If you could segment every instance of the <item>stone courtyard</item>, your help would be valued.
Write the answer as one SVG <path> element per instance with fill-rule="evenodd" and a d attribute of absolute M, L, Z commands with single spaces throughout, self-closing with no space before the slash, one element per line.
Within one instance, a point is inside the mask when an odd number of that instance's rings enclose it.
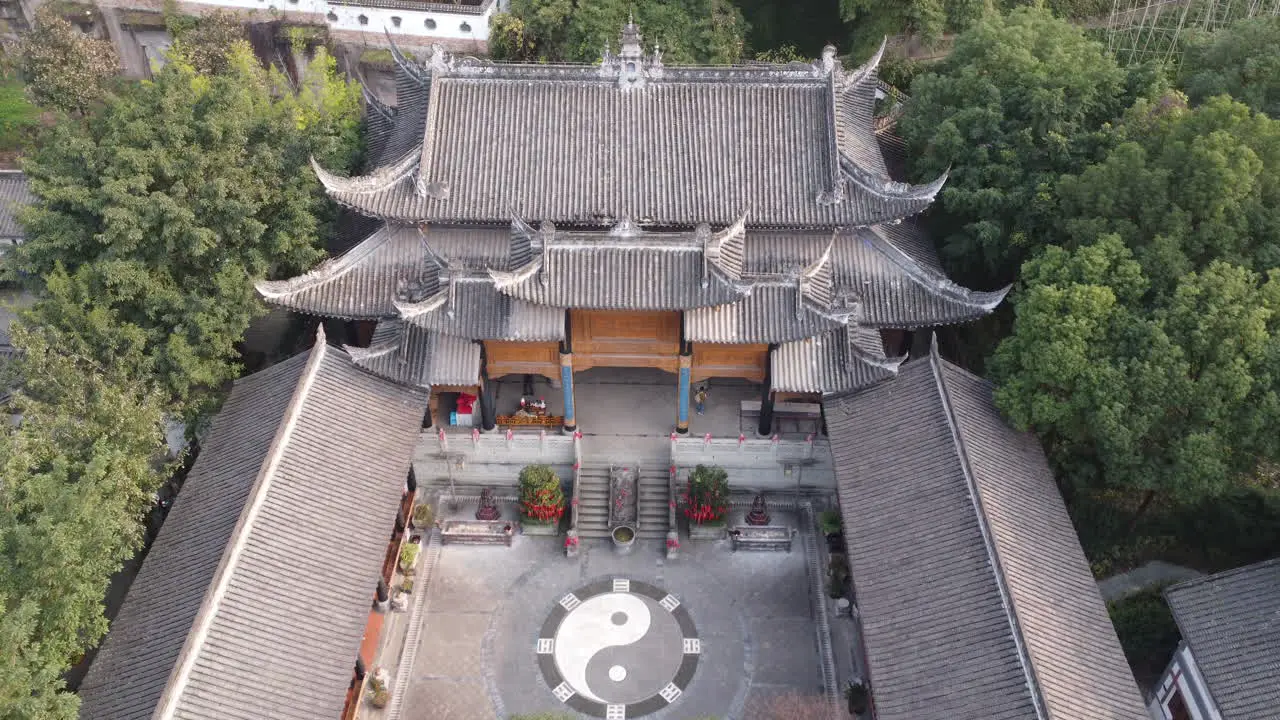
<path fill-rule="evenodd" d="M 730 552 L 729 543 L 684 541 L 678 558 L 667 560 L 662 542 L 638 543 L 631 555 L 618 555 L 608 541 L 583 540 L 578 559 L 565 558 L 562 538 L 517 536 L 512 547 L 439 546 L 438 533 L 426 555 L 423 594 L 409 612 L 419 625 L 419 642 L 402 657 L 407 667 L 395 677 L 404 687 L 392 687 L 397 699 L 383 717 L 428 720 L 492 720 L 518 714 L 553 712 L 575 717 L 646 717 L 655 720 L 751 720 L 751 709 L 770 696 L 786 692 L 818 697 L 823 693 L 825 655 L 819 629 L 827 627 L 828 608 L 816 572 L 823 559 L 810 568 L 809 555 L 824 551 L 798 537 L 792 552 Z M 778 520 L 796 527 L 796 513 L 775 510 Z"/>

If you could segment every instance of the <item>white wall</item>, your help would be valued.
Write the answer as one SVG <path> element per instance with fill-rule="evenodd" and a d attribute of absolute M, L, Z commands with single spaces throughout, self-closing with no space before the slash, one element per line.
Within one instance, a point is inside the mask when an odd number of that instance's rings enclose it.
<path fill-rule="evenodd" d="M 381 38 L 387 30 L 393 35 L 409 36 L 421 40 L 442 40 L 487 42 L 490 19 L 494 13 L 497 3 L 490 1 L 481 14 L 469 14 L 446 11 L 391 9 L 332 4 L 324 0 L 299 0 L 295 3 L 288 0 L 185 0 L 187 4 L 220 7 L 231 9 L 267 12 L 275 10 L 285 13 L 309 13 L 325 18 L 330 30 L 337 31 L 373 33 Z M 435 28 L 427 27 L 427 20 L 435 21 Z M 368 21 L 360 23 L 361 15 Z M 401 19 L 398 26 L 393 18 Z"/>

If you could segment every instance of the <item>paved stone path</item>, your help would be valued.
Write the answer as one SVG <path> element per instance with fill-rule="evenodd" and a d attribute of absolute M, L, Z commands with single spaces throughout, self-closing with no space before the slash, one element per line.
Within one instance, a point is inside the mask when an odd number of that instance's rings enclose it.
<path fill-rule="evenodd" d="M 810 601 L 805 554 L 799 543 L 792 553 L 729 553 L 727 543 L 684 543 L 679 560 L 666 562 L 661 541 L 638 545 L 630 556 L 616 555 L 608 541 L 584 541 L 578 561 L 564 558 L 560 539 L 519 536 L 511 548 L 456 546 L 444 547 L 432 576 L 416 661 L 405 694 L 403 717 L 412 720 L 495 720 L 516 713 L 573 712 L 553 694 L 539 666 L 538 641 L 549 631 L 545 627 L 566 594 L 600 581 L 627 578 L 662 590 L 678 599 L 697 631 L 699 656 L 695 671 L 675 703 L 644 716 L 653 720 L 685 720 L 705 716 L 734 720 L 750 720 L 752 706 L 771 695 L 791 692 L 820 696 L 823 675 Z M 636 671 L 647 685 L 634 691 L 652 693 L 656 670 L 678 664 L 683 634 L 670 625 L 662 625 L 632 649 L 612 648 L 608 657 L 586 659 L 585 674 L 592 689 L 609 686 L 621 666 L 629 678 Z M 614 622 L 612 611 L 591 621 Z M 661 604 L 645 604 L 646 612 L 659 613 Z"/>
<path fill-rule="evenodd" d="M 1098 585 L 1104 601 L 1110 602 L 1124 598 L 1152 587 L 1162 586 L 1200 577 L 1204 574 L 1191 568 L 1160 561 L 1152 561 L 1138 568 L 1099 581 Z"/>

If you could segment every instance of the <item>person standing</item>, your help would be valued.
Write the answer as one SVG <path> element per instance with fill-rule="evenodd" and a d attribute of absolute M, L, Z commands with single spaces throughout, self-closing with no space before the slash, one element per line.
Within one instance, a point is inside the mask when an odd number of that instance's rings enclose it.
<path fill-rule="evenodd" d="M 705 385 L 699 387 L 695 395 L 695 409 L 697 415 L 704 415 L 705 405 L 707 397 L 707 389 Z"/>

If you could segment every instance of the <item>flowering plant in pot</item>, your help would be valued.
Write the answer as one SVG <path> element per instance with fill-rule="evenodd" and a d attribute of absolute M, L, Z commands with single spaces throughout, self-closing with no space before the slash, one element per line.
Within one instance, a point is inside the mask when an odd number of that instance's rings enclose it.
<path fill-rule="evenodd" d="M 700 524 L 723 524 L 728 511 L 729 497 L 727 473 L 722 467 L 697 465 L 690 475 L 686 492 L 683 498 L 685 506 L 684 513 L 691 523 Z"/>
<path fill-rule="evenodd" d="M 522 469 L 519 476 L 520 492 L 520 503 L 522 522 L 547 525 L 557 524 L 565 511 L 565 499 L 560 479 L 548 465 L 529 465 Z"/>

